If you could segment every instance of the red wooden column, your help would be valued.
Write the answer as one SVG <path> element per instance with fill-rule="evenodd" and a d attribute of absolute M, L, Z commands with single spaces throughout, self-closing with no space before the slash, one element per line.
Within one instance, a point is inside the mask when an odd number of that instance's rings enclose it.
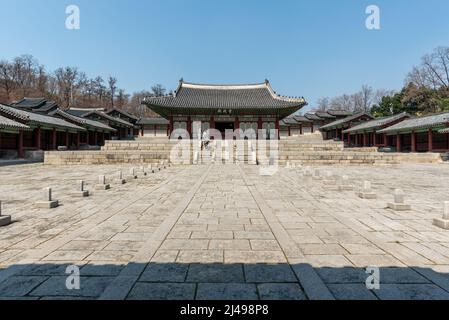
<path fill-rule="evenodd" d="M 257 128 L 257 135 L 256 133 L 257 138 L 259 138 L 259 134 L 262 129 L 263 125 L 262 118 L 260 117 L 258 117 Z"/>
<path fill-rule="evenodd" d="M 398 133 L 396 136 L 396 150 L 397 152 L 401 152 L 401 135 Z"/>
<path fill-rule="evenodd" d="M 387 135 L 385 134 L 383 134 L 383 143 L 386 147 L 388 144 Z"/>
<path fill-rule="evenodd" d="M 343 133 L 344 129 L 342 127 L 341 134 L 341 141 L 344 141 L 344 131 Z"/>
<path fill-rule="evenodd" d="M 349 147 L 351 144 L 351 135 L 349 132 L 347 135 L 347 141 Z"/>
<path fill-rule="evenodd" d="M 301 122 L 300 127 L 300 135 L 304 134 L 303 133 L 303 127 Z"/>
<path fill-rule="evenodd" d="M 411 137 L 411 152 L 416 152 L 416 133 L 413 131 L 412 130 Z"/>
<path fill-rule="evenodd" d="M 291 127 L 290 126 L 286 127 L 288 128 L 288 136 L 291 136 Z"/>
<path fill-rule="evenodd" d="M 314 126 L 312 121 L 311 126 L 311 133 L 315 132 L 314 131 Z"/>
<path fill-rule="evenodd" d="M 428 132 L 428 150 L 430 153 L 433 149 L 433 133 L 431 127 Z"/>
<path fill-rule="evenodd" d="M 89 138 L 89 132 L 87 129 L 86 134 L 86 142 L 89 146 L 90 143 Z"/>
<path fill-rule="evenodd" d="M 94 145 L 98 145 L 98 136 L 97 131 L 94 131 L 94 139 L 93 143 Z"/>
<path fill-rule="evenodd" d="M 56 150 L 57 138 L 56 130 L 55 127 L 52 131 L 52 150 Z"/>
<path fill-rule="evenodd" d="M 193 138 L 192 135 L 192 121 L 190 116 L 188 116 L 187 121 L 187 131 L 189 135 L 190 140 L 191 139 Z"/>
<path fill-rule="evenodd" d="M 359 140 L 358 142 L 359 138 L 359 135 L 357 134 L 355 134 L 355 145 L 358 146 Z"/>
<path fill-rule="evenodd" d="M 337 139 L 339 135 L 337 127 L 335 130 L 335 138 Z"/>
<path fill-rule="evenodd" d="M 36 130 L 35 142 L 35 146 L 39 151 L 41 148 L 41 129 L 39 126 Z"/>
<path fill-rule="evenodd" d="M 173 116 L 170 116 L 169 119 L 169 136 L 171 136 L 172 131 L 173 133 L 174 124 L 173 120 Z"/>
<path fill-rule="evenodd" d="M 23 158 L 24 157 L 23 140 L 23 130 L 21 130 L 19 131 L 18 140 L 18 156 L 19 158 Z"/>
<path fill-rule="evenodd" d="M 372 135 L 373 133 L 373 146 L 377 146 L 377 140 L 376 131 L 373 131 Z"/>
<path fill-rule="evenodd" d="M 76 135 L 76 146 L 78 150 L 80 146 L 80 132 L 77 132 Z"/>
<path fill-rule="evenodd" d="M 363 133 L 363 146 L 364 148 L 367 144 L 367 134 L 365 133 Z"/>

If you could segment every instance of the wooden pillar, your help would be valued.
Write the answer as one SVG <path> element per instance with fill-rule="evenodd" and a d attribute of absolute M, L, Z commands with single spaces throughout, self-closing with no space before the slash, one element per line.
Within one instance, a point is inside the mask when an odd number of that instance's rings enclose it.
<path fill-rule="evenodd" d="M 211 129 L 215 129 L 215 120 L 213 116 L 211 116 L 210 119 L 209 124 L 209 128 Z"/>
<path fill-rule="evenodd" d="M 89 146 L 90 143 L 89 138 L 89 132 L 87 129 L 86 134 L 86 142 Z M 120 140 L 120 135 L 119 138 Z"/>
<path fill-rule="evenodd" d="M 431 152 L 432 152 L 433 148 L 433 133 L 431 127 L 428 131 L 428 151 Z"/>
<path fill-rule="evenodd" d="M 401 152 L 401 135 L 398 133 L 396 136 L 396 150 L 397 152 Z"/>
<path fill-rule="evenodd" d="M 20 158 L 24 158 L 23 140 L 23 130 L 21 130 L 19 131 L 18 140 L 18 157 Z"/>
<path fill-rule="evenodd" d="M 187 119 L 187 131 L 190 139 L 192 139 L 192 121 L 190 116 L 188 116 Z"/>
<path fill-rule="evenodd" d="M 341 141 L 345 142 L 344 141 L 344 131 L 343 133 L 344 129 L 342 127 L 341 132 Z"/>
<path fill-rule="evenodd" d="M 94 131 L 94 139 L 93 143 L 94 145 L 98 145 L 98 136 L 97 131 Z"/>
<path fill-rule="evenodd" d="M 367 134 L 365 133 L 363 133 L 363 146 L 364 148 L 367 144 Z"/>
<path fill-rule="evenodd" d="M 300 127 L 300 135 L 304 134 L 303 133 L 303 127 L 301 122 Z"/>
<path fill-rule="evenodd" d="M 347 143 L 349 147 L 351 144 L 351 135 L 349 132 L 347 135 Z"/>
<path fill-rule="evenodd" d="M 359 144 L 358 139 L 359 141 L 358 136 L 360 135 L 356 134 L 355 135 L 355 146 L 358 146 L 358 142 Z"/>
<path fill-rule="evenodd" d="M 388 146 L 388 143 L 387 136 L 384 132 L 383 137 L 383 142 L 384 146 Z"/>
<path fill-rule="evenodd" d="M 41 148 L 41 128 L 39 127 L 36 128 L 35 145 L 36 149 L 40 150 Z"/>
<path fill-rule="evenodd" d="M 290 126 L 286 127 L 288 128 L 288 136 L 291 136 L 291 127 Z"/>
<path fill-rule="evenodd" d="M 169 136 L 171 136 L 171 134 L 173 131 L 174 125 L 173 116 L 170 116 L 169 119 Z"/>
<path fill-rule="evenodd" d="M 373 131 L 372 135 L 373 133 L 373 146 L 377 146 L 377 136 L 376 131 Z"/>
<path fill-rule="evenodd" d="M 311 133 L 314 133 L 314 125 L 312 121 L 311 124 Z"/>
<path fill-rule="evenodd" d="M 335 139 L 338 139 L 339 135 L 338 128 L 336 128 L 335 131 Z"/>
<path fill-rule="evenodd" d="M 1 131 L 0 133 L 0 151 L 1 149 Z"/>
<path fill-rule="evenodd" d="M 416 152 L 416 133 L 413 131 L 412 130 L 411 137 L 411 152 Z"/>
<path fill-rule="evenodd" d="M 52 131 L 52 150 L 56 150 L 57 139 L 57 135 L 55 127 Z"/>
<path fill-rule="evenodd" d="M 69 133 L 67 130 L 65 133 L 65 144 L 68 149 L 69 146 Z"/>

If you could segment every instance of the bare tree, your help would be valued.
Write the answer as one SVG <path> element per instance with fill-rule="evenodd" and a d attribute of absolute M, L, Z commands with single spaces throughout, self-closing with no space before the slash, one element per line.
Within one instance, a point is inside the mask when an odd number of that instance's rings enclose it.
<path fill-rule="evenodd" d="M 115 93 L 117 89 L 116 82 L 117 84 L 117 79 L 114 77 L 110 76 L 108 80 L 109 89 L 109 93 L 111 101 L 111 107 L 114 108 L 114 103 Z"/>
<path fill-rule="evenodd" d="M 327 97 L 322 97 L 317 100 L 317 109 L 320 111 L 325 111 L 329 109 L 329 98 Z"/>
<path fill-rule="evenodd" d="M 425 87 L 433 89 L 438 89 L 442 87 L 448 90 L 449 86 L 449 47 L 438 47 L 433 52 L 422 57 L 421 65 L 418 67 L 414 67 L 412 71 L 408 75 L 406 79 L 406 83 L 413 83 L 419 87 Z"/>
<path fill-rule="evenodd" d="M 152 96 L 153 95 L 157 97 L 157 96 L 161 96 L 165 95 L 166 90 L 164 86 L 160 84 L 157 84 L 151 87 Z"/>
<path fill-rule="evenodd" d="M 60 68 L 55 71 L 55 76 L 57 81 L 58 89 L 59 93 L 61 97 L 61 102 L 63 105 L 63 107 L 70 107 L 74 99 L 73 95 L 77 78 L 79 74 L 78 69 L 73 67 L 67 67 L 63 68 Z"/>

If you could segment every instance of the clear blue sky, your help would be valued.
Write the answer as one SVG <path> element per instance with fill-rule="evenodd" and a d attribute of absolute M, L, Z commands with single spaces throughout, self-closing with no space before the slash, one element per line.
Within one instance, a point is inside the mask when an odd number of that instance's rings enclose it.
<path fill-rule="evenodd" d="M 412 66 L 419 63 L 421 56 L 438 46 L 449 46 L 449 0 L 370 0 L 339 0 L 290 1 L 236 0 L 125 0 L 0 0 L 0 59 L 8 59 L 26 53 L 34 56 L 51 71 L 60 66 L 76 66 L 92 77 L 114 75 L 119 79 L 119 86 L 130 92 L 148 89 L 152 84 L 160 83 L 173 90 L 182 76 L 188 82 L 235 83 L 260 82 L 268 78 L 277 92 L 284 95 L 304 96 L 312 107 L 320 96 L 332 96 L 357 91 L 364 83 L 376 88 L 399 89 Z M 81 12 L 81 31 L 70 31 L 65 28 L 65 7 L 71 4 L 79 5 Z M 372 3 L 381 8 L 381 31 L 370 31 L 365 28 L 365 8 Z"/>

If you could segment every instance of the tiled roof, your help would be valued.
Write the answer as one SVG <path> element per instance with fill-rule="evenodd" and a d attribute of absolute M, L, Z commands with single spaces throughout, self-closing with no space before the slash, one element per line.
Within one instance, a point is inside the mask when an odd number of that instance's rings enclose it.
<path fill-rule="evenodd" d="M 0 130 L 3 129 L 25 130 L 30 130 L 31 128 L 24 124 L 15 121 L 0 115 Z"/>
<path fill-rule="evenodd" d="M 275 93 L 267 81 L 259 84 L 233 85 L 218 85 L 196 84 L 181 81 L 179 86 L 173 95 L 158 97 L 146 97 L 142 102 L 159 113 L 164 113 L 164 108 L 179 108 L 183 109 L 187 108 L 202 109 L 224 109 L 227 113 L 229 109 L 254 109 L 258 110 L 265 109 L 269 110 L 294 109 L 290 114 L 307 104 L 304 98 L 297 98 L 280 96 Z"/>
<path fill-rule="evenodd" d="M 408 118 L 411 116 L 405 112 L 399 114 L 387 117 L 380 118 L 369 121 L 363 123 L 348 129 L 343 132 L 345 133 L 349 133 L 354 132 L 371 130 L 378 129 L 389 124 L 399 120 Z"/>
<path fill-rule="evenodd" d="M 115 117 L 109 115 L 105 113 L 103 108 L 72 108 L 65 110 L 65 112 L 78 117 L 86 118 L 92 116 L 97 116 L 109 121 L 117 123 L 123 125 L 127 127 L 134 127 L 134 125 L 122 119 Z"/>
<path fill-rule="evenodd" d="M 169 121 L 167 119 L 160 117 L 154 118 L 143 118 L 139 119 L 137 123 L 142 125 L 149 124 L 156 124 L 165 125 L 169 124 Z"/>
<path fill-rule="evenodd" d="M 294 116 L 294 119 L 298 122 L 304 122 L 308 123 L 312 122 L 312 121 L 308 119 L 304 116 L 303 116 L 298 115 Z"/>
<path fill-rule="evenodd" d="M 48 112 L 49 111 L 58 107 L 58 105 L 53 101 L 47 101 L 46 99 L 42 98 L 24 98 L 13 104 L 11 105 L 17 108 L 24 109 L 35 112 L 44 113 Z"/>
<path fill-rule="evenodd" d="M 372 119 L 374 118 L 370 115 L 364 112 L 360 112 L 345 118 L 341 119 L 335 121 L 325 125 L 320 128 L 321 130 L 325 129 L 324 130 L 328 129 L 337 128 L 340 126 L 352 121 L 354 121 L 362 117 L 366 117 Z"/>
<path fill-rule="evenodd" d="M 332 115 L 327 112 L 320 111 L 316 111 L 318 112 L 314 112 L 316 113 L 314 114 L 320 118 L 327 119 L 334 119 L 337 117 L 333 115 Z"/>
<path fill-rule="evenodd" d="M 339 117 L 343 116 L 344 117 L 353 115 L 353 112 L 345 110 L 334 110 L 330 109 L 332 110 L 327 110 L 327 113 L 333 116 Z"/>
<path fill-rule="evenodd" d="M 437 114 L 405 120 L 399 123 L 379 131 L 379 133 L 393 133 L 403 131 L 409 131 L 421 129 L 426 129 L 445 125 L 449 123 L 449 112 Z"/>
<path fill-rule="evenodd" d="M 85 129 L 59 118 L 40 114 L 32 112 L 26 111 L 13 107 L 0 104 L 0 112 L 3 112 L 16 118 L 21 119 L 27 122 L 27 124 L 34 123 L 46 125 L 52 127 L 75 130 L 84 131 Z"/>
<path fill-rule="evenodd" d="M 109 110 L 105 113 L 108 114 L 113 113 L 114 111 L 119 113 L 131 119 L 136 121 L 140 119 L 139 118 L 123 110 L 117 108 L 113 108 Z"/>
<path fill-rule="evenodd" d="M 116 131 L 116 129 L 112 128 L 105 124 L 99 121 L 97 121 L 86 118 L 79 117 L 68 113 L 60 109 L 58 109 L 52 114 L 55 114 L 67 119 L 75 122 L 82 126 L 86 125 L 92 127 L 108 131 Z"/>
<path fill-rule="evenodd" d="M 307 113 L 303 116 L 306 118 L 313 121 L 322 121 L 323 119 L 314 113 Z"/>

